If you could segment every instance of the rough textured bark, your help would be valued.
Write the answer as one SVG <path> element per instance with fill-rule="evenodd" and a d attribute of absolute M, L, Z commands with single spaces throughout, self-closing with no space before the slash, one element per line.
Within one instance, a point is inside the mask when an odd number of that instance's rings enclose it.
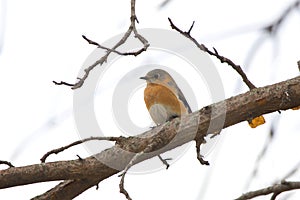
<path fill-rule="evenodd" d="M 52 162 L 21 167 L 13 167 L 0 171 L 0 188 L 5 188 L 34 183 L 57 180 L 65 180 L 54 188 L 39 196 L 35 199 L 61 199 L 62 195 L 66 199 L 70 199 L 80 194 L 92 186 L 124 169 L 136 152 L 140 152 L 150 146 L 152 147 L 135 162 L 140 162 L 177 147 L 195 139 L 195 137 L 202 137 L 206 135 L 209 129 L 209 133 L 211 133 L 249 119 L 268 113 L 292 108 L 300 105 L 300 75 L 298 77 L 272 85 L 253 89 L 250 91 L 211 105 L 205 107 L 200 110 L 185 116 L 173 120 L 140 135 L 121 139 L 116 145 L 93 156 L 83 159 Z M 221 122 L 225 119 L 224 123 Z"/>

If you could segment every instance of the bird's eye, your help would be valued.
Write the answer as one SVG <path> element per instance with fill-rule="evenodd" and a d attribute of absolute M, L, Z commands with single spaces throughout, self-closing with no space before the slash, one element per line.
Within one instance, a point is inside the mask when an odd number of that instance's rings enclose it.
<path fill-rule="evenodd" d="M 159 74 L 154 74 L 154 78 L 157 79 L 159 78 Z"/>

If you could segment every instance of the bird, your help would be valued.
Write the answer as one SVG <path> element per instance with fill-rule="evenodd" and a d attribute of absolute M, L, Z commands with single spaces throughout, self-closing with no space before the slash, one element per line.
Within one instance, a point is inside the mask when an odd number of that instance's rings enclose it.
<path fill-rule="evenodd" d="M 155 69 L 148 72 L 145 76 L 139 78 L 147 81 L 147 85 L 144 91 L 144 100 L 149 113 L 152 119 L 156 125 L 160 125 L 173 119 L 192 112 L 190 107 L 182 92 L 170 74 L 164 70 L 160 69 Z M 160 154 L 158 157 L 166 167 L 167 170 L 170 166 L 167 161 L 172 159 L 171 158 L 163 159 Z"/>
<path fill-rule="evenodd" d="M 155 69 L 148 72 L 145 76 L 139 78 L 146 80 L 147 85 L 144 91 L 144 100 L 147 108 L 152 119 L 156 125 L 162 124 L 175 118 L 192 112 L 190 107 L 185 97 L 173 78 L 169 73 L 164 70 L 160 69 Z"/>

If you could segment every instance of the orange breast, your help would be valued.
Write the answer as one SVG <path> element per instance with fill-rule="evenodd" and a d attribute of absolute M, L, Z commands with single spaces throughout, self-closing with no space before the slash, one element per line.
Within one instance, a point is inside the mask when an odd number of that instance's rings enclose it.
<path fill-rule="evenodd" d="M 149 111 L 151 107 L 151 106 L 155 104 L 159 104 L 165 107 L 166 111 L 167 110 L 174 115 L 180 116 L 181 114 L 181 109 L 183 109 L 180 102 L 179 103 L 178 99 L 174 93 L 166 87 L 162 85 L 157 84 L 149 83 L 146 88 L 144 92 L 144 100 Z"/>

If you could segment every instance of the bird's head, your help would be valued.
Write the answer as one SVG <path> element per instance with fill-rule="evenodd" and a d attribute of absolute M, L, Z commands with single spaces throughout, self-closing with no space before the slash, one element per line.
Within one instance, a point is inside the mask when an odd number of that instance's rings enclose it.
<path fill-rule="evenodd" d="M 174 82 L 173 78 L 171 77 L 169 73 L 161 69 L 155 69 L 153 70 L 148 72 L 145 77 L 140 77 L 140 79 L 143 79 L 147 81 L 147 83 L 164 84 L 162 85 L 168 84 L 172 82 Z"/>

